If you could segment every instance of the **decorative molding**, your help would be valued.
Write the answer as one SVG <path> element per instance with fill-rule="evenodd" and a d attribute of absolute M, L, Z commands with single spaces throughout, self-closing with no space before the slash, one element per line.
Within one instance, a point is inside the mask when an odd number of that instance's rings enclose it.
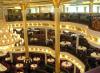
<path fill-rule="evenodd" d="M 100 48 L 100 32 L 92 30 L 87 26 L 82 24 L 70 22 L 63 22 L 59 23 L 62 24 L 60 26 L 61 30 L 68 30 L 75 33 L 82 35 L 87 39 L 90 44 L 98 48 Z M 29 28 L 33 28 L 31 27 L 36 28 L 47 28 L 54 29 L 54 25 L 55 27 L 54 22 L 55 21 L 40 21 L 36 20 L 38 21 L 27 21 L 28 27 Z M 21 23 L 19 20 L 18 22 L 16 21 L 14 22 L 8 22 L 7 25 L 8 23 L 8 28 L 23 28 L 22 24 L 22 20 Z"/>

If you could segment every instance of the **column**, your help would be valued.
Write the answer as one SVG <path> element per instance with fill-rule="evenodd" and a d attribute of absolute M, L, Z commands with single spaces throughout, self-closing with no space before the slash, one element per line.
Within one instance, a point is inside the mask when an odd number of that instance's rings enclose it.
<path fill-rule="evenodd" d="M 64 34 L 63 33 L 64 30 L 59 30 L 61 31 L 60 34 Z"/>
<path fill-rule="evenodd" d="M 76 73 L 76 66 L 74 64 L 74 73 Z"/>
<path fill-rule="evenodd" d="M 94 25 L 92 24 L 93 22 L 93 15 L 92 17 L 93 11 L 93 0 L 90 0 L 89 7 L 89 15 L 90 13 L 89 18 L 89 27 L 92 28 L 93 28 Z"/>
<path fill-rule="evenodd" d="M 63 5 L 63 13 L 65 13 L 65 5 Z"/>
<path fill-rule="evenodd" d="M 100 11 L 100 7 L 98 5 L 97 9 L 97 13 L 99 13 Z"/>
<path fill-rule="evenodd" d="M 3 27 L 7 27 L 6 24 L 5 12 L 6 8 L 2 6 L 1 7 L 1 12 L 0 16 L 1 14 L 1 19 L 3 22 Z"/>
<path fill-rule="evenodd" d="M 22 6 L 22 10 L 23 22 L 24 35 L 25 48 L 26 59 L 27 58 L 29 58 L 29 54 L 28 43 L 28 38 L 27 29 L 26 16 L 26 10 L 27 4 L 25 3 L 20 6 Z"/>
<path fill-rule="evenodd" d="M 45 52 L 45 66 L 47 63 L 47 54 Z"/>
<path fill-rule="evenodd" d="M 84 13 L 87 13 L 86 9 L 88 8 L 86 7 L 84 7 Z"/>
<path fill-rule="evenodd" d="M 60 73 L 60 11 L 59 6 L 56 6 L 54 7 L 55 11 L 55 73 Z"/>
<path fill-rule="evenodd" d="M 3 17 L 3 22 L 5 23 L 6 22 L 5 13 L 5 8 L 2 7 Z"/>
<path fill-rule="evenodd" d="M 45 30 L 45 40 L 47 46 L 48 36 L 48 32 L 46 27 Z"/>
<path fill-rule="evenodd" d="M 11 61 L 12 64 L 13 62 L 13 57 L 12 52 L 9 52 Z"/>
<path fill-rule="evenodd" d="M 93 0 L 90 0 L 89 7 L 89 13 L 92 14 L 93 12 Z"/>
<path fill-rule="evenodd" d="M 79 45 L 79 35 L 77 33 L 76 40 L 76 52 L 77 54 L 77 49 Z"/>
<path fill-rule="evenodd" d="M 41 13 L 41 6 L 37 7 L 39 8 L 39 13 Z"/>
<path fill-rule="evenodd" d="M 2 11 L 3 7 L 1 3 L 0 8 L 0 21 L 4 20 L 3 19 L 3 9 Z"/>

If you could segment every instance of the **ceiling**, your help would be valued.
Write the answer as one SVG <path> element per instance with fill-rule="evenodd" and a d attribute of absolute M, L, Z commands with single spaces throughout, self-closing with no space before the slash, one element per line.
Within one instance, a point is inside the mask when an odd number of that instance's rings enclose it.
<path fill-rule="evenodd" d="M 39 5 L 43 4 L 41 5 L 46 4 L 53 4 L 53 0 L 0 0 L 0 5 L 6 6 L 17 5 L 24 2 L 29 3 L 33 5 Z M 65 2 L 69 2 L 71 0 L 61 0 L 61 3 Z"/>
<path fill-rule="evenodd" d="M 53 0 L 0 0 L 0 5 L 7 6 L 5 5 L 10 6 L 8 5 L 12 6 L 10 5 L 16 5 L 17 3 L 17 5 L 24 2 L 29 3 L 33 5 L 37 5 L 36 4 L 40 5 L 43 4 L 41 5 L 46 4 L 53 4 Z M 85 1 L 91 1 L 89 0 L 61 0 L 61 3 L 66 3 L 75 4 L 79 4 Z"/>

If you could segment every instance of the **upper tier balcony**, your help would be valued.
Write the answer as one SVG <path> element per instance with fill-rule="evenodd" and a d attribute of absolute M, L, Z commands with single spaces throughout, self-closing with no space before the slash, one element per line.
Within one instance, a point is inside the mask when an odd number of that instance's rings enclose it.
<path fill-rule="evenodd" d="M 70 22 L 79 23 L 85 25 L 86 25 L 90 28 L 96 31 L 100 31 L 100 14 L 91 14 L 93 15 L 89 14 L 85 14 L 73 13 L 61 13 L 60 16 L 60 21 L 63 22 Z M 54 14 L 52 13 L 35 13 L 33 14 L 27 14 L 26 17 L 27 21 L 31 21 L 34 20 L 32 21 L 37 20 L 43 20 L 48 21 L 46 20 L 53 21 L 54 21 Z M 9 22 L 18 21 L 22 21 L 22 14 L 8 14 L 10 15 L 6 15 L 6 21 Z"/>

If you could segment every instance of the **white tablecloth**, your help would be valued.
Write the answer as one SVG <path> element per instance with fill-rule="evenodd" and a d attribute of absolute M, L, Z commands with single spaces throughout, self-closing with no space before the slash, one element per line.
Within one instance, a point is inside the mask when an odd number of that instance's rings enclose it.
<path fill-rule="evenodd" d="M 6 68 L 3 64 L 0 63 L 0 72 L 3 72 L 7 70 L 7 66 Z"/>
<path fill-rule="evenodd" d="M 47 62 L 49 62 L 53 63 L 55 60 L 53 58 L 49 58 L 48 57 Z"/>
<path fill-rule="evenodd" d="M 66 41 L 62 41 L 59 43 L 63 46 L 67 45 L 71 45 L 71 42 Z"/>
<path fill-rule="evenodd" d="M 7 53 L 8 52 L 0 51 L 0 56 L 5 56 Z"/>
<path fill-rule="evenodd" d="M 92 54 L 91 52 L 91 57 L 98 59 L 100 59 L 100 53 L 93 52 Z"/>
<path fill-rule="evenodd" d="M 36 61 L 40 61 L 40 58 L 38 57 L 34 57 L 33 60 Z"/>
<path fill-rule="evenodd" d="M 72 63 L 70 62 L 65 61 L 61 63 L 62 66 L 66 68 L 73 66 L 72 65 Z"/>
<path fill-rule="evenodd" d="M 76 49 L 80 50 L 85 51 L 87 50 L 87 48 L 83 46 L 80 46 Z"/>
<path fill-rule="evenodd" d="M 16 63 L 16 68 L 23 68 L 24 65 L 22 63 L 18 63 L 17 65 Z"/>
<path fill-rule="evenodd" d="M 19 60 L 25 60 L 25 56 L 20 56 L 16 59 Z"/>
<path fill-rule="evenodd" d="M 29 66 L 33 69 L 36 69 L 38 65 L 36 64 L 32 64 Z"/>

